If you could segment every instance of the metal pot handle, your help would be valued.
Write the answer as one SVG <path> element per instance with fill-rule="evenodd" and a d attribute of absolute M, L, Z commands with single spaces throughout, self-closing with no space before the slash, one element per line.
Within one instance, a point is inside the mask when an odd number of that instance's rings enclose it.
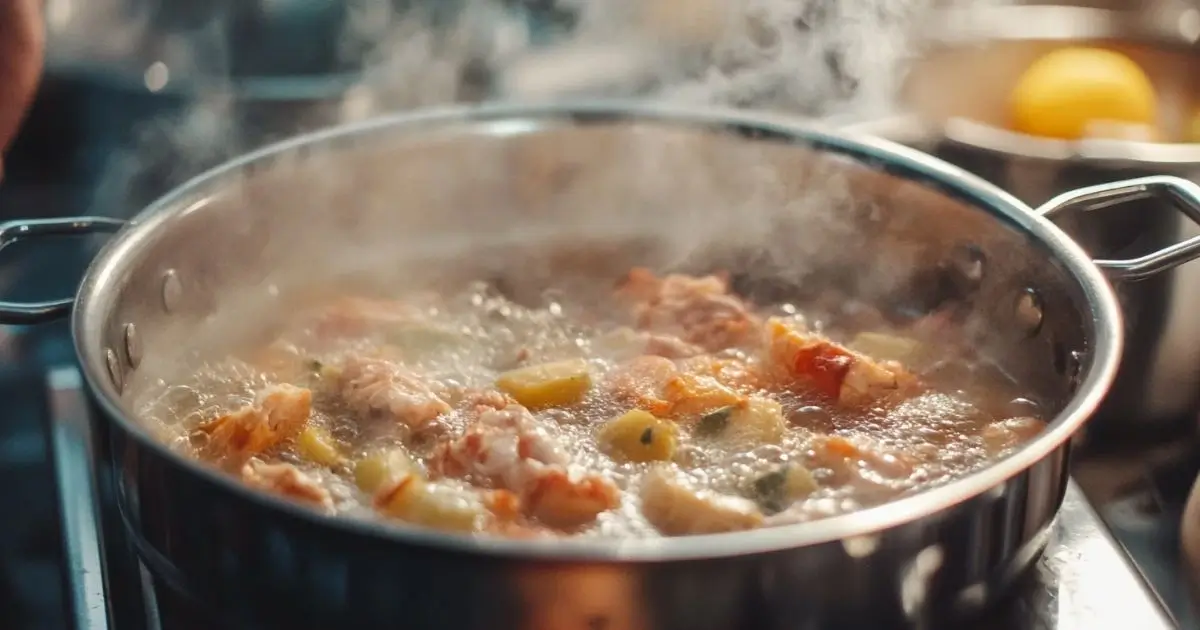
<path fill-rule="evenodd" d="M 1036 209 L 1036 213 L 1048 218 L 1067 210 L 1091 211 L 1105 209 L 1135 201 L 1150 198 L 1165 200 L 1195 223 L 1200 224 L 1200 186 L 1188 180 L 1171 176 L 1150 176 L 1082 188 L 1059 195 Z M 1094 264 L 1105 271 L 1111 280 L 1133 281 L 1147 278 L 1194 259 L 1200 256 L 1200 235 L 1137 258 L 1112 260 L 1093 260 Z"/>
<path fill-rule="evenodd" d="M 73 236 L 115 232 L 125 225 L 125 221 L 106 217 L 73 217 L 69 218 L 19 220 L 0 223 L 0 250 L 24 239 L 48 236 Z M 62 317 L 69 313 L 75 301 L 73 297 L 56 300 L 29 303 L 0 301 L 0 325 L 21 325 L 43 323 Z"/>

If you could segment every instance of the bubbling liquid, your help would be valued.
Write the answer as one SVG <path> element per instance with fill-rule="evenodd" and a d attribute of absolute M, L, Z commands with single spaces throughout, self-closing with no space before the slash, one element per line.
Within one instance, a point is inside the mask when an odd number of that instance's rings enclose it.
<path fill-rule="evenodd" d="M 538 306 L 517 305 L 482 282 L 452 296 L 410 295 L 394 302 L 353 302 L 303 311 L 269 344 L 200 367 L 190 378 L 160 386 L 139 411 L 183 456 L 203 459 L 245 478 L 247 458 L 294 467 L 325 501 L 324 508 L 340 515 L 438 528 L 438 523 L 409 516 L 380 502 L 383 490 L 363 484 L 362 462 L 385 448 L 401 449 L 425 483 L 467 493 L 510 492 L 520 500 L 520 514 L 509 517 L 522 532 L 558 536 L 644 537 L 710 532 L 707 525 L 668 533 L 646 505 L 646 477 L 669 468 L 683 494 L 677 507 L 684 521 L 705 522 L 705 512 L 737 499 L 758 526 L 808 521 L 872 506 L 971 474 L 1012 451 L 1041 430 L 1036 407 L 1000 370 L 960 349 L 916 341 L 910 330 L 869 331 L 906 341 L 910 356 L 903 367 L 920 385 L 864 402 L 846 404 L 803 385 L 773 378 L 736 391 L 737 396 L 778 402 L 783 430 L 758 441 L 719 439 L 705 433 L 706 414 L 655 410 L 678 436 L 669 456 L 646 461 L 619 454 L 605 438 L 605 426 L 638 406 L 612 384 L 632 362 L 648 355 L 647 334 L 660 332 L 621 308 L 582 310 L 561 293 L 547 292 Z M 576 400 L 529 407 L 530 431 L 562 453 L 564 460 L 532 461 L 535 456 L 521 455 L 508 464 L 521 475 L 504 470 L 494 476 L 448 471 L 437 459 L 461 445 L 482 420 L 468 393 L 497 392 L 499 379 L 512 369 L 569 361 L 585 362 L 590 385 Z M 262 404 L 261 391 L 286 383 L 313 392 L 305 427 L 319 427 L 335 457 L 315 460 L 304 435 L 293 432 L 259 452 L 235 454 L 214 442 L 221 433 L 206 429 L 216 420 Z M 345 377 L 336 371 L 363 356 L 399 366 L 436 390 L 447 406 L 430 431 L 389 416 L 399 407 L 376 403 L 370 413 L 349 397 Z M 591 518 L 565 526 L 525 506 L 538 499 L 528 480 L 558 466 L 573 480 L 584 474 L 611 487 L 615 498 Z M 758 327 L 771 315 L 834 345 L 860 331 L 839 327 L 836 313 L 800 315 L 803 309 L 787 304 L 747 309 Z M 771 352 L 762 349 L 763 335 L 756 331 L 741 344 L 717 349 L 690 347 L 699 358 L 771 373 Z M 775 488 L 782 470 L 801 471 L 802 486 L 781 494 Z M 495 508 L 482 508 L 474 533 L 495 533 Z M 685 376 L 696 356 L 670 359 Z M 688 315 L 685 308 L 681 326 L 662 333 L 686 338 Z M 893 367 L 863 350 L 853 360 Z M 662 295 L 641 304 L 656 309 Z M 267 488 L 290 496 L 290 486 Z"/>

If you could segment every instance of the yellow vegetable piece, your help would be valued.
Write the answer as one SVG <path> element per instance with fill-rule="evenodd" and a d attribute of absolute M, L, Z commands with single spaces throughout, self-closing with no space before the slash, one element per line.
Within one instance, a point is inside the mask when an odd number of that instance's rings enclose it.
<path fill-rule="evenodd" d="M 609 421 L 600 429 L 598 437 L 602 447 L 615 459 L 634 462 L 667 461 L 673 457 L 678 442 L 678 431 L 674 422 L 658 418 L 648 412 L 635 409 Z"/>
<path fill-rule="evenodd" d="M 327 467 L 333 467 L 342 463 L 343 459 L 332 436 L 322 428 L 314 426 L 308 426 L 300 433 L 297 439 L 297 447 L 299 455 L 306 460 Z"/>
<path fill-rule="evenodd" d="M 1103 122 L 1156 126 L 1158 105 L 1155 89 L 1145 72 L 1132 60 L 1117 52 L 1091 47 L 1067 47 L 1049 53 L 1030 66 L 1022 76 L 1011 94 L 1009 103 L 1012 129 L 1031 135 L 1064 139 L 1080 139 L 1089 135 L 1089 128 Z"/>
<path fill-rule="evenodd" d="M 354 468 L 355 483 L 363 492 L 374 492 L 384 485 L 394 483 L 403 476 L 414 472 L 416 468 L 412 461 L 403 450 L 397 448 L 378 451 L 370 454 L 358 461 Z"/>
<path fill-rule="evenodd" d="M 918 352 L 921 344 L 915 340 L 905 337 L 889 334 L 870 332 L 864 332 L 855 336 L 849 345 L 849 348 L 872 359 L 879 360 L 890 360 L 906 362 L 913 358 Z"/>
<path fill-rule="evenodd" d="M 501 374 L 496 381 L 497 388 L 513 397 L 520 404 L 532 410 L 573 405 L 581 401 L 590 389 L 592 382 L 589 366 L 584 359 L 576 359 L 518 368 Z"/>
<path fill-rule="evenodd" d="M 755 445 L 780 443 L 787 427 L 781 404 L 773 400 L 759 397 L 750 397 L 745 405 L 734 408 L 729 418 L 727 427 L 724 434 L 727 439 L 744 442 Z"/>
<path fill-rule="evenodd" d="M 411 474 L 404 477 L 392 486 L 381 491 L 376 498 L 376 508 L 385 515 L 407 522 L 436 529 L 469 532 L 481 528 L 487 512 L 478 497 L 459 490 L 434 486 Z"/>

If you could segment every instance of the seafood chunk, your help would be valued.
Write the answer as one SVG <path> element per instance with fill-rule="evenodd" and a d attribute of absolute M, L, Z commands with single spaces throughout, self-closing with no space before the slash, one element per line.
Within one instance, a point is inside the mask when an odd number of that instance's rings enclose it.
<path fill-rule="evenodd" d="M 269 464 L 253 457 L 242 468 L 241 475 L 244 482 L 251 486 L 287 497 L 294 500 L 320 507 L 327 511 L 333 511 L 333 501 L 328 491 L 318 482 L 291 464 Z"/>
<path fill-rule="evenodd" d="M 633 302 L 633 312 L 639 328 L 660 332 L 678 332 L 682 341 L 713 351 L 754 343 L 759 323 L 743 301 L 730 293 L 727 281 L 717 276 L 696 277 L 678 274 L 671 274 L 661 278 L 644 268 L 633 269 L 619 289 L 619 294 Z"/>
<path fill-rule="evenodd" d="M 681 417 L 696 416 L 722 407 L 744 405 L 745 397 L 723 382 L 722 378 L 737 381 L 733 369 L 727 372 L 713 359 L 703 360 L 699 357 L 685 363 L 685 370 L 681 370 L 675 363 L 663 357 L 643 355 L 617 367 L 606 382 L 608 392 L 619 400 L 660 417 Z"/>
<path fill-rule="evenodd" d="M 436 475 L 465 478 L 473 482 L 508 489 L 518 496 L 527 514 L 553 527 L 575 527 L 591 521 L 602 511 L 616 507 L 618 500 L 617 490 L 610 482 L 597 476 L 575 474 L 568 470 L 569 456 L 547 426 L 540 422 L 526 408 L 514 403 L 499 409 L 478 406 L 479 415 L 462 436 L 440 445 L 430 462 L 431 471 Z"/>
<path fill-rule="evenodd" d="M 562 529 L 576 528 L 592 522 L 600 513 L 619 506 L 618 491 L 610 482 L 600 477 L 578 473 L 573 470 L 556 467 L 534 466 L 525 488 L 524 501 L 530 516 L 549 526 Z"/>
<path fill-rule="evenodd" d="M 425 429 L 440 416 L 449 412 L 452 407 L 442 398 L 447 395 L 445 389 L 435 382 L 423 379 L 400 364 L 382 359 L 353 356 L 346 360 L 340 372 L 340 389 L 343 400 L 357 413 L 363 416 L 384 415 L 415 431 Z"/>
<path fill-rule="evenodd" d="M 650 412 L 656 415 L 666 415 L 670 410 L 671 405 L 664 397 L 664 388 L 678 373 L 678 368 L 671 360 L 657 356 L 644 355 L 631 360 L 617 367 L 610 375 L 606 383 L 607 391 L 616 398 L 633 406 Z"/>
<path fill-rule="evenodd" d="M 816 335 L 805 335 L 781 320 L 773 318 L 767 322 L 768 338 L 768 350 L 767 361 L 775 378 L 789 386 L 802 388 L 832 399 L 846 406 L 862 406 L 883 398 L 915 382 L 915 378 L 896 362 L 878 362 Z"/>
<path fill-rule="evenodd" d="M 722 495 L 693 489 L 687 482 L 666 468 L 660 468 L 647 473 L 641 489 L 642 511 L 648 521 L 663 533 L 669 535 L 685 535 L 708 534 L 752 529 L 761 526 L 765 517 L 754 502 L 740 497 Z"/>
<path fill-rule="evenodd" d="M 242 459 L 268 451 L 282 442 L 299 434 L 307 424 L 311 411 L 312 395 L 310 390 L 283 384 L 265 388 L 257 394 L 255 402 L 235 412 L 217 418 L 202 425 L 197 429 L 209 435 L 208 450 L 214 456 Z"/>

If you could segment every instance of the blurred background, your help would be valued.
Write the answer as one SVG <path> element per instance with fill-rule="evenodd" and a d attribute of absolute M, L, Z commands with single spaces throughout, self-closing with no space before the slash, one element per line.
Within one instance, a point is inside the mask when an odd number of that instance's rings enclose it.
<path fill-rule="evenodd" d="M 129 217 L 167 190 L 219 162 L 284 136 L 390 111 L 499 98 L 539 99 L 626 96 L 760 109 L 826 120 L 930 151 L 1001 185 L 1033 206 L 1082 185 L 1154 173 L 1200 178 L 1200 4 L 1193 0 L 1098 0 L 1091 2 L 1025 2 L 925 0 L 174 0 L 45 0 L 49 53 L 40 94 L 8 159 L 0 194 L 0 219 L 81 215 Z M 1145 282 L 1119 287 L 1131 333 L 1122 374 L 1107 406 L 1082 438 L 1075 476 L 1115 536 L 1182 627 L 1200 628 L 1192 609 L 1191 577 L 1179 550 L 1180 535 L 1193 535 L 1181 515 L 1200 466 L 1200 266 L 1193 264 Z M 0 501 L 22 507 L 0 518 L 0 627 L 65 628 L 61 547 L 47 434 L 46 369 L 74 361 L 66 325 L 0 329 Z M 65 240 L 6 252 L 0 263 L 0 285 L 7 299 L 48 299 L 70 295 L 96 244 Z M 1199 232 L 1173 212 L 1152 205 L 1067 228 L 1096 257 L 1131 257 Z"/>

